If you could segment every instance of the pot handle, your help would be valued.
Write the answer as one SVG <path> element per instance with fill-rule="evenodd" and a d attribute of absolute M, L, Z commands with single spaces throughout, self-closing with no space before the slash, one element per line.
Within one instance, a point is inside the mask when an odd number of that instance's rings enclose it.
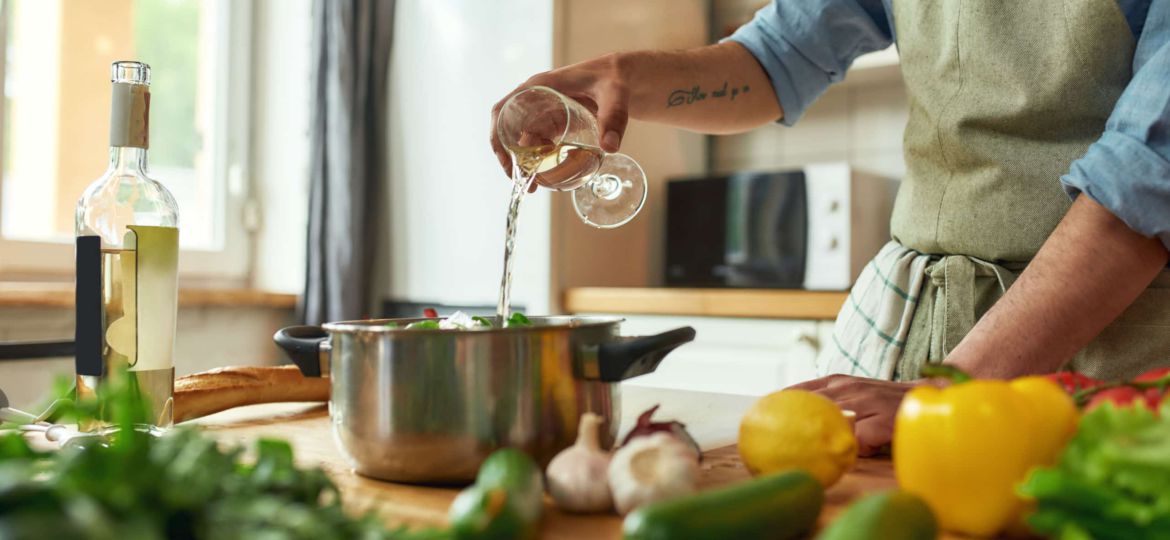
<path fill-rule="evenodd" d="M 653 372 L 666 355 L 680 345 L 693 341 L 697 332 L 691 327 L 682 327 L 658 334 L 646 336 L 621 337 L 614 341 L 597 345 L 596 363 L 588 362 L 583 366 L 582 373 L 578 373 L 579 378 L 613 383 Z"/>
<path fill-rule="evenodd" d="M 287 355 L 306 377 L 323 377 L 328 375 L 328 358 L 322 346 L 329 338 L 328 334 L 321 326 L 290 326 L 277 331 L 273 338 L 277 346 L 284 350 Z"/>

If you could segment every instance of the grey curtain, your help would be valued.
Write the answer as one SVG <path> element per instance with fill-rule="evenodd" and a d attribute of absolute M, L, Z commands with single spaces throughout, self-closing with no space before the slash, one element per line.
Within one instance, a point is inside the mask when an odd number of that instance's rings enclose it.
<path fill-rule="evenodd" d="M 309 324 L 364 317 L 369 300 L 377 232 L 374 225 L 384 169 L 383 160 L 386 150 L 387 81 L 394 20 L 394 0 L 316 0 L 314 7 L 313 107 L 311 129 L 311 178 L 306 280 L 300 319 Z"/>

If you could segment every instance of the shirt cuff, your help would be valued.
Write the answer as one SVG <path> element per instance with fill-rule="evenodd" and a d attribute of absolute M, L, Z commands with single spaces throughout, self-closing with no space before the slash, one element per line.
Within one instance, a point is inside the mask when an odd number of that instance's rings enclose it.
<path fill-rule="evenodd" d="M 1065 190 L 1073 199 L 1082 192 L 1106 208 L 1133 230 L 1147 237 L 1157 238 L 1170 250 L 1170 162 L 1138 139 L 1117 132 L 1107 131 L 1082 157 L 1073 163 L 1068 174 L 1060 178 Z"/>
<path fill-rule="evenodd" d="M 815 99 L 827 89 L 832 82 L 826 73 L 806 58 L 794 47 L 780 36 L 770 35 L 772 30 L 764 25 L 749 24 L 740 28 L 732 35 L 720 42 L 732 41 L 744 46 L 759 62 L 767 74 L 783 111 L 783 116 L 777 121 L 787 126 L 793 126 L 802 116 Z M 799 85 L 793 81 L 800 81 Z"/>

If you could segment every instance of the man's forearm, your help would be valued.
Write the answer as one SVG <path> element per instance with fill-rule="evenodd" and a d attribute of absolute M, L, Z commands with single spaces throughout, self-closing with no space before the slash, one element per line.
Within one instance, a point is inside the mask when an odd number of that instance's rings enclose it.
<path fill-rule="evenodd" d="M 619 54 L 617 61 L 630 95 L 629 110 L 631 117 L 706 133 L 720 134 L 740 132 L 777 120 L 783 115 L 767 74 L 751 54 L 739 44 L 729 42 L 685 51 L 643 51 Z"/>
<path fill-rule="evenodd" d="M 1106 209 L 1086 196 L 1081 196 L 1014 285 L 948 356 L 946 361 L 980 377 L 1002 378 L 1055 371 L 1086 345 L 1135 300 L 1167 263 L 1168 251 L 1158 240 L 1144 237 L 1133 231 Z"/>

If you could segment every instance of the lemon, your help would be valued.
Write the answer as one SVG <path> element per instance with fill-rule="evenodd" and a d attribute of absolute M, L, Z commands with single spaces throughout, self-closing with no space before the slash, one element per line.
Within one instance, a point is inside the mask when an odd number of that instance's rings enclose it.
<path fill-rule="evenodd" d="M 758 400 L 744 416 L 740 426 L 738 447 L 743 463 L 754 476 L 801 468 L 816 477 L 824 487 L 830 487 L 856 462 L 857 444 L 851 425 L 837 405 L 827 398 L 808 391 L 791 389 L 772 393 Z"/>

